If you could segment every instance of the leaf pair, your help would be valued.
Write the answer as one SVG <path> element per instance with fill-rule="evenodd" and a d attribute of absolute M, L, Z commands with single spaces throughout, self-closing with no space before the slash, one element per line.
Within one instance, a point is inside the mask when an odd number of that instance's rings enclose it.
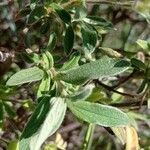
<path fill-rule="evenodd" d="M 44 97 L 38 105 L 24 130 L 20 139 L 19 148 L 21 150 L 29 150 L 27 149 L 34 150 L 39 150 L 44 141 L 56 131 L 60 126 L 64 118 L 66 112 L 66 108 L 68 104 L 69 109 L 73 112 L 72 113 L 75 115 L 79 118 L 87 122 L 96 124 L 104 126 L 123 126 L 128 124 L 129 122 L 127 115 L 118 109 L 112 107 L 99 104 L 82 101 L 72 102 L 71 100 L 67 100 L 67 104 L 66 106 L 66 104 L 63 98 L 57 97 L 50 98 L 49 96 L 45 97 Z"/>

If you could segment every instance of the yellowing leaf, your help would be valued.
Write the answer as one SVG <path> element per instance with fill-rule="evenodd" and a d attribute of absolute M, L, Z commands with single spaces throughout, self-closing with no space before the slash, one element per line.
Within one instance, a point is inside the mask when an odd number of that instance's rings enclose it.
<path fill-rule="evenodd" d="M 126 145 L 126 150 L 138 150 L 139 148 L 138 136 L 136 131 L 134 127 L 127 126 L 125 127 L 113 127 L 111 128 L 114 133 L 124 146 L 125 143 Z"/>
<path fill-rule="evenodd" d="M 62 150 L 66 150 L 67 144 L 68 143 L 64 141 L 61 135 L 62 134 L 57 133 L 56 135 L 56 139 L 55 142 L 58 148 Z"/>
<path fill-rule="evenodd" d="M 127 126 L 126 129 L 126 150 L 138 150 L 139 148 L 138 135 L 135 129 L 135 128 Z"/>
<path fill-rule="evenodd" d="M 125 127 L 113 127 L 111 128 L 114 133 L 124 146 L 125 142 L 126 144 L 126 131 Z"/>

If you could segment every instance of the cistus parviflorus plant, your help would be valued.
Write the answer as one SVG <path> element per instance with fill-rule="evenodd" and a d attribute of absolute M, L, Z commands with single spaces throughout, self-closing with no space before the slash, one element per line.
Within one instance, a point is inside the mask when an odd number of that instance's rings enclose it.
<path fill-rule="evenodd" d="M 32 0 L 24 6 L 22 0 L 18 0 L 18 2 L 20 9 L 16 17 L 17 20 L 25 19 L 25 27 L 22 33 L 22 39 L 28 49 L 22 53 L 22 57 L 30 67 L 18 71 L 8 79 L 7 84 L 6 82 L 7 87 L 18 87 L 26 83 L 30 84 L 32 81 L 36 86 L 36 106 L 23 131 L 19 138 L 18 147 L 19 150 L 40 150 L 46 140 L 58 130 L 64 119 L 67 111 L 71 111 L 78 120 L 88 125 L 87 131 L 83 145 L 81 149 L 87 150 L 91 149 L 92 138 L 95 126 L 98 125 L 108 128 L 108 127 L 122 140 L 118 133 L 129 132 L 129 133 L 136 130 L 129 126 L 134 126 L 134 122 L 129 110 L 130 106 L 142 106 L 149 91 L 149 81 L 150 77 L 149 58 L 145 61 L 143 61 L 139 58 L 136 57 L 136 53 L 133 52 L 119 51 L 114 50 L 108 47 L 103 47 L 101 44 L 103 40 L 103 35 L 113 30 L 116 30 L 112 23 L 108 20 L 98 15 L 91 15 L 88 13 L 87 2 L 92 3 L 92 1 L 72 0 L 59 0 L 55 1 L 51 0 Z M 143 80 L 135 95 L 121 91 L 117 91 L 116 88 L 118 87 L 129 79 L 136 77 Z M 138 39 L 137 43 L 147 55 L 149 55 L 150 45 L 147 41 Z M 120 100 L 120 97 L 115 95 L 115 92 L 123 97 L 127 97 L 132 99 L 132 103 L 120 103 L 119 100 L 113 101 L 114 97 Z M 31 43 L 35 42 L 40 47 L 38 52 L 32 50 Z M 42 35 L 46 35 L 46 42 L 42 43 Z M 120 78 L 125 74 L 127 77 L 117 81 L 116 78 Z M 114 93 L 111 97 L 109 93 L 105 93 L 106 90 Z M 129 144 L 125 147 L 129 150 L 130 148 Z M 138 143 L 134 146 L 138 149 Z M 36 39 L 31 39 L 36 35 Z"/>

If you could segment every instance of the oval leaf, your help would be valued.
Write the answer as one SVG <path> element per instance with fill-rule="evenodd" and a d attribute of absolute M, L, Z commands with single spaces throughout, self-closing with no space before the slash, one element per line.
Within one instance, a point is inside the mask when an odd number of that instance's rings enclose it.
<path fill-rule="evenodd" d="M 71 25 L 67 27 L 69 28 L 66 29 L 65 37 L 64 38 L 64 48 L 66 53 L 70 53 L 70 52 L 73 47 L 74 41 L 74 32 L 72 26 Z"/>
<path fill-rule="evenodd" d="M 89 52 L 90 53 L 94 51 L 96 46 L 97 40 L 97 34 L 96 30 L 92 27 L 88 25 L 83 24 L 81 30 L 83 42 L 83 47 L 84 45 L 85 52 Z"/>
<path fill-rule="evenodd" d="M 51 51 L 55 48 L 57 40 L 56 33 L 54 33 L 54 32 L 50 34 L 48 43 L 46 49 L 49 49 L 47 50 Z"/>
<path fill-rule="evenodd" d="M 30 119 L 25 128 L 20 138 L 19 145 L 19 150 L 27 150 L 31 149 L 29 147 L 31 138 L 38 130 L 44 121 L 48 112 L 50 108 L 50 97 L 48 96 L 46 96 L 40 99 L 40 103 L 39 103 Z"/>
<path fill-rule="evenodd" d="M 31 67 L 33 68 L 24 69 L 16 73 L 12 76 L 10 78 L 7 82 L 6 84 L 9 86 L 13 86 L 23 84 L 29 82 L 37 81 L 42 79 L 43 77 L 43 71 L 37 67 Z"/>
<path fill-rule="evenodd" d="M 46 118 L 40 128 L 38 132 L 36 133 L 38 134 L 33 135 L 31 139 L 30 145 L 30 149 L 33 150 L 40 150 L 41 145 L 42 145 L 47 138 L 56 132 L 56 131 L 60 126 L 64 118 L 66 111 L 66 104 L 62 98 L 58 97 L 53 97 L 50 102 L 51 107 L 50 110 L 47 115 Z"/>
<path fill-rule="evenodd" d="M 136 69 L 146 70 L 144 69 L 146 69 L 146 65 L 140 60 L 135 58 L 132 58 L 131 61 L 132 66 Z"/>
<path fill-rule="evenodd" d="M 139 150 L 140 146 L 139 148 L 139 145 L 138 135 L 134 127 L 131 127 L 127 126 L 126 129 L 126 150 Z"/>
<path fill-rule="evenodd" d="M 62 122 L 64 118 L 66 110 L 66 104 L 62 98 L 58 97 L 53 97 L 50 101 L 50 97 L 47 96 L 42 99 L 36 109 L 23 132 L 21 137 L 19 146 L 19 150 L 39 150 L 44 141 L 50 136 L 58 129 Z"/>
<path fill-rule="evenodd" d="M 66 23 L 70 23 L 71 21 L 71 17 L 69 13 L 64 9 L 55 3 L 51 4 L 51 5 L 55 10 L 58 15 L 62 20 L 62 21 Z"/>
<path fill-rule="evenodd" d="M 88 80 L 93 79 L 97 79 L 101 77 L 108 77 L 113 76 L 119 74 L 123 72 L 129 68 L 130 64 L 128 61 L 124 60 L 108 58 L 109 57 L 104 57 L 100 59 L 86 64 L 80 66 L 75 68 L 76 69 L 67 70 L 69 71 L 59 73 L 56 77 L 58 79 L 60 79 L 66 82 L 78 85 L 79 84 L 83 83 Z"/>
<path fill-rule="evenodd" d="M 48 75 L 46 74 L 44 78 L 42 80 L 40 84 L 38 89 L 37 96 L 38 98 L 41 97 L 49 92 L 51 79 L 50 75 Z"/>
<path fill-rule="evenodd" d="M 63 71 L 71 69 L 76 67 L 79 66 L 78 61 L 79 63 L 80 56 L 75 56 L 67 62 L 65 63 L 64 64 L 60 70 L 61 71 Z"/>
<path fill-rule="evenodd" d="M 68 101 L 68 106 L 74 115 L 75 115 L 79 118 L 89 123 L 93 123 L 99 125 L 107 127 L 118 126 L 123 126 L 128 124 L 129 123 L 129 119 L 128 119 L 127 115 L 118 109 L 114 107 L 103 105 L 96 103 L 91 103 L 86 101 L 82 101 L 72 102 L 69 100 Z"/>

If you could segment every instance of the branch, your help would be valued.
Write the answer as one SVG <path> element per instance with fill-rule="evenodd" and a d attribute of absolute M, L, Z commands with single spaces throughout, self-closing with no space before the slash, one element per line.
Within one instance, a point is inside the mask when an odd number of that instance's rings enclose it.
<path fill-rule="evenodd" d="M 90 4 L 103 4 L 116 5 L 120 6 L 131 7 L 133 5 L 134 1 L 118 2 L 118 1 L 102 0 L 87 0 L 86 2 Z"/>
<path fill-rule="evenodd" d="M 95 83 L 97 83 L 101 86 L 105 88 L 106 90 L 114 92 L 127 97 L 134 98 L 138 95 L 135 95 L 127 93 L 120 92 L 109 86 L 104 84 L 98 80 L 95 80 Z"/>
<path fill-rule="evenodd" d="M 134 70 L 131 74 L 126 77 L 118 82 L 116 85 L 110 87 L 113 88 L 117 88 L 118 87 L 127 81 L 131 78 L 132 78 L 136 71 Z"/>
<path fill-rule="evenodd" d="M 132 107 L 136 106 L 140 107 L 141 103 L 141 101 L 132 101 L 130 102 L 118 103 L 114 103 L 110 104 L 111 106 L 118 107 L 131 107 L 132 105 Z M 145 105 L 147 105 L 147 101 L 145 101 L 147 100 L 143 101 L 142 106 Z"/>

